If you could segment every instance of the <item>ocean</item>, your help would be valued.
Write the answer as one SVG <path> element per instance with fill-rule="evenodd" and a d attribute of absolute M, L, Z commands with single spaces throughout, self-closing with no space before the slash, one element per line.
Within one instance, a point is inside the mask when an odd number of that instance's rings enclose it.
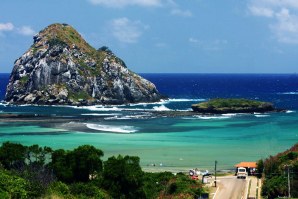
<path fill-rule="evenodd" d="M 0 114 L 8 113 L 29 114 L 36 117 L 17 119 L 0 119 L 0 143 L 7 141 L 18 142 L 27 145 L 37 144 L 54 148 L 72 149 L 82 144 L 91 144 L 103 150 L 105 154 L 104 160 L 113 155 L 135 155 L 141 157 L 141 166 L 146 170 L 156 170 L 187 171 L 192 168 L 206 169 L 213 170 L 215 159 L 219 169 L 233 169 L 234 165 L 241 161 L 255 161 L 286 150 L 298 142 L 298 75 L 293 74 L 146 74 L 140 74 L 154 83 L 160 92 L 168 96 L 169 100 L 156 103 L 145 103 L 117 106 L 92 106 L 82 107 L 60 106 L 9 106 L 3 103 L 0 104 Z M 174 110 L 180 111 L 190 110 L 191 104 L 218 97 L 231 98 L 246 98 L 272 102 L 279 108 L 287 109 L 287 111 L 278 113 L 230 114 L 203 116 L 182 116 L 176 117 L 158 116 L 155 112 Z M 5 90 L 10 74 L 0 74 L 0 99 L 4 99 Z"/>

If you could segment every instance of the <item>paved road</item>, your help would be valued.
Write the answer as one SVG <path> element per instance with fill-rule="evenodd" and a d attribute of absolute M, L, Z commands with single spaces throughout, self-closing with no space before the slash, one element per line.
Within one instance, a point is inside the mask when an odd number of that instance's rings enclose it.
<path fill-rule="evenodd" d="M 218 178 L 217 183 L 217 184 L 219 188 L 216 194 L 214 199 L 241 199 L 244 193 L 245 193 L 247 180 L 243 179 L 237 179 L 236 176 L 229 176 L 227 177 L 222 177 Z"/>

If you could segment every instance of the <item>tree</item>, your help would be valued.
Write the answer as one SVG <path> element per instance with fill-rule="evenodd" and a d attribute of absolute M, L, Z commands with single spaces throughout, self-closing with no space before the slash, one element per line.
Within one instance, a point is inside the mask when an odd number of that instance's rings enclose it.
<path fill-rule="evenodd" d="M 257 165 L 257 169 L 256 167 L 257 171 L 257 177 L 260 178 L 262 177 L 262 175 L 264 168 L 264 163 L 262 159 L 260 159 L 259 161 L 258 159 Z"/>
<path fill-rule="evenodd" d="M 14 169 L 22 167 L 25 165 L 25 156 L 27 148 L 27 147 L 24 146 L 20 144 L 8 142 L 4 142 L 0 148 L 0 162 L 6 170 L 7 169 Z"/>
<path fill-rule="evenodd" d="M 71 160 L 73 173 L 75 174 L 75 180 L 78 181 L 86 182 L 90 179 L 91 175 L 95 175 L 100 173 L 102 170 L 102 160 L 100 159 L 103 155 L 103 153 L 101 150 L 97 149 L 93 146 L 87 145 L 82 145 L 84 146 L 80 146 L 73 151 L 69 153 L 70 158 Z"/>
<path fill-rule="evenodd" d="M 112 157 L 108 158 L 108 160 L 104 162 L 103 181 L 103 185 L 106 190 L 110 193 L 113 198 L 144 198 L 145 194 L 143 190 L 143 178 L 144 174 L 139 164 L 139 157 L 131 156 L 127 156 L 123 157 L 120 155 L 117 157 Z"/>
<path fill-rule="evenodd" d="M 287 179 L 283 176 L 275 176 L 269 179 L 265 179 L 265 180 L 262 186 L 262 195 L 266 196 L 269 198 L 267 199 L 272 199 L 276 198 L 280 196 L 287 196 L 288 194 Z"/>
<path fill-rule="evenodd" d="M 70 183 L 73 182 L 85 182 L 89 180 L 91 176 L 99 174 L 102 170 L 102 160 L 100 159 L 103 155 L 103 152 L 101 150 L 89 145 L 80 146 L 72 151 L 66 151 L 62 149 L 57 150 L 53 152 L 52 157 L 52 161 L 51 166 L 53 169 L 55 174 L 59 180 Z"/>

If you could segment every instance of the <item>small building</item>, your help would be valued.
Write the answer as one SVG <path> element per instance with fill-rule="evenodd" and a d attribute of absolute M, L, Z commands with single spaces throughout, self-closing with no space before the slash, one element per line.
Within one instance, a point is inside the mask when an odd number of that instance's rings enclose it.
<path fill-rule="evenodd" d="M 236 168 L 236 173 L 237 171 L 237 170 L 239 167 L 243 167 L 246 168 L 246 169 L 248 173 L 248 175 L 254 175 L 256 173 L 257 163 L 255 162 L 241 162 L 233 166 L 237 167 Z"/>

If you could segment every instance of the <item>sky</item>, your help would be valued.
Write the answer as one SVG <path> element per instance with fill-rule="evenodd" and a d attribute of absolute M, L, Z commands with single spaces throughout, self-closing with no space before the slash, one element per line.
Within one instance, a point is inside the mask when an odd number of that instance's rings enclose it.
<path fill-rule="evenodd" d="M 1 0 L 0 5 L 0 73 L 10 73 L 16 60 L 34 43 L 32 37 L 47 26 L 54 23 L 66 23 L 74 27 L 85 39 L 91 45 L 96 49 L 106 45 L 118 56 L 124 60 L 129 69 L 139 73 L 298 73 L 298 0 L 157 0 L 25 0 Z"/>

